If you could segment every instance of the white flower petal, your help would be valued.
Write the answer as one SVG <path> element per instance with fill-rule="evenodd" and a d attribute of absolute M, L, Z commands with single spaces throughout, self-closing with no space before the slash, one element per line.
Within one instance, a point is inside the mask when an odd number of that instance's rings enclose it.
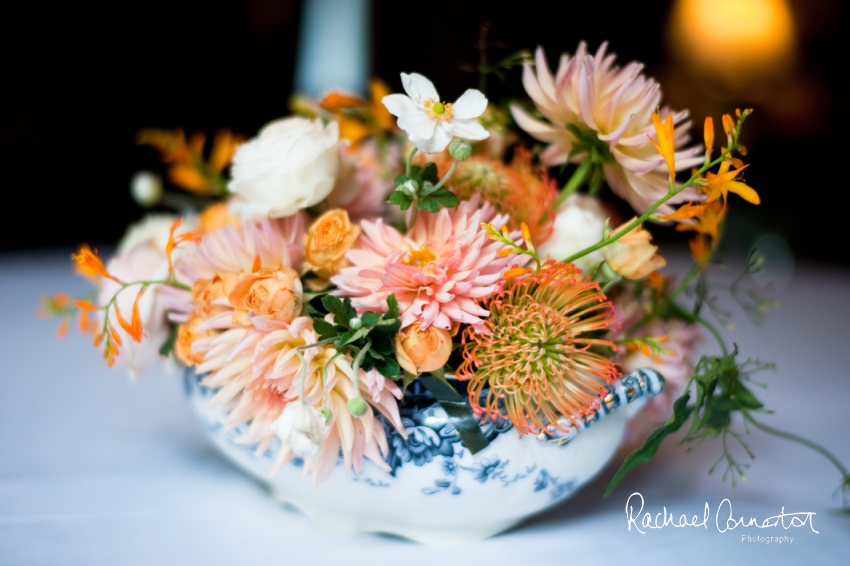
<path fill-rule="evenodd" d="M 453 136 L 447 130 L 443 124 L 438 124 L 434 131 L 433 136 L 429 138 L 417 138 L 410 136 L 410 141 L 416 145 L 419 150 L 425 153 L 438 153 L 447 147 Z"/>
<path fill-rule="evenodd" d="M 455 119 L 450 124 L 451 132 L 458 137 L 471 140 L 481 140 L 489 138 L 489 132 L 480 124 L 472 120 L 459 120 Z"/>
<path fill-rule="evenodd" d="M 421 107 L 417 105 L 410 97 L 400 94 L 393 94 L 383 97 L 382 102 L 390 113 L 396 116 L 400 116 L 416 112 L 421 111 Z"/>
<path fill-rule="evenodd" d="M 423 109 L 417 109 L 417 112 L 403 115 L 398 117 L 398 126 L 408 134 L 410 138 L 419 138 L 426 139 L 432 137 L 436 125 L 436 121 L 430 119 Z"/>
<path fill-rule="evenodd" d="M 476 118 L 482 114 L 486 109 L 488 102 L 487 98 L 479 90 L 469 89 L 462 94 L 452 106 L 453 114 L 454 119 L 464 120 L 469 119 Z"/>
<path fill-rule="evenodd" d="M 439 100 L 439 96 L 432 82 L 428 79 L 420 74 L 414 73 L 409 74 L 401 73 L 402 84 L 406 92 L 415 103 L 422 104 L 428 99 Z"/>

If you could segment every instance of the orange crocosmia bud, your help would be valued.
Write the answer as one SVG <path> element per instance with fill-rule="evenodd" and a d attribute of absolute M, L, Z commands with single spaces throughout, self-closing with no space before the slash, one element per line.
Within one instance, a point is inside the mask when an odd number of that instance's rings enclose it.
<path fill-rule="evenodd" d="M 728 114 L 724 114 L 722 117 L 722 123 L 724 131 L 727 136 L 732 136 L 734 131 L 735 125 L 733 118 Z"/>
<path fill-rule="evenodd" d="M 532 272 L 532 270 L 528 268 L 522 267 L 512 267 L 511 269 L 507 270 L 503 276 L 503 278 L 507 280 L 526 275 Z"/>
<path fill-rule="evenodd" d="M 79 330 L 84 333 L 89 331 L 91 327 L 89 311 L 85 310 L 81 310 L 79 318 Z"/>
<path fill-rule="evenodd" d="M 525 222 L 521 222 L 520 229 L 521 227 L 521 232 L 523 239 L 528 243 L 532 242 L 531 241 L 531 235 L 528 227 L 526 223 Z"/>
<path fill-rule="evenodd" d="M 172 254 L 174 248 L 176 247 L 177 243 L 175 240 L 174 234 L 176 230 L 182 223 L 183 220 L 181 216 L 171 225 L 169 233 L 169 237 L 166 246 L 166 252 L 168 267 L 169 274 L 173 273 Z"/>
<path fill-rule="evenodd" d="M 141 342 L 143 334 L 142 324 L 140 315 L 139 304 L 140 299 L 144 291 L 144 287 L 137 295 L 133 305 L 131 320 L 131 324 L 132 330 L 131 335 L 136 342 Z"/>
<path fill-rule="evenodd" d="M 95 348 L 99 347 L 103 341 L 105 337 L 105 334 L 101 332 L 96 335 L 93 343 Z"/>
<path fill-rule="evenodd" d="M 86 311 L 93 311 L 100 310 L 101 307 L 96 306 L 89 302 L 84 300 L 76 300 L 75 305 L 79 308 Z"/>
<path fill-rule="evenodd" d="M 647 135 L 659 153 L 664 159 L 667 165 L 671 177 L 675 175 L 675 154 L 674 125 L 672 115 L 668 114 L 664 123 L 662 123 L 660 117 L 653 111 L 652 116 L 653 123 L 656 131 L 657 141 L 647 134 Z"/>
<path fill-rule="evenodd" d="M 123 344 L 123 342 L 120 336 L 120 335 L 114 327 L 110 324 L 109 323 L 108 328 L 109 332 L 112 338 L 118 346 L 124 345 Z"/>
<path fill-rule="evenodd" d="M 657 271 L 652 271 L 648 276 L 647 284 L 650 288 L 654 290 L 659 294 L 663 293 L 664 289 L 664 284 L 665 280 L 663 275 Z"/>
<path fill-rule="evenodd" d="M 362 108 L 368 105 L 368 101 L 356 96 L 346 94 L 334 91 L 328 94 L 319 102 L 319 106 L 327 111 L 336 113 L 342 110 L 353 108 Z"/>
<path fill-rule="evenodd" d="M 66 318 L 61 321 L 58 330 L 58 332 L 60 339 L 64 339 L 67 335 L 69 329 L 70 323 L 70 319 Z"/>
<path fill-rule="evenodd" d="M 712 152 L 713 148 L 715 132 L 714 127 L 713 120 L 710 116 L 706 118 L 704 124 L 704 139 L 706 151 L 710 154 Z"/>
<path fill-rule="evenodd" d="M 500 257 L 505 257 L 511 254 L 512 250 L 509 248 L 503 248 L 496 253 Z"/>

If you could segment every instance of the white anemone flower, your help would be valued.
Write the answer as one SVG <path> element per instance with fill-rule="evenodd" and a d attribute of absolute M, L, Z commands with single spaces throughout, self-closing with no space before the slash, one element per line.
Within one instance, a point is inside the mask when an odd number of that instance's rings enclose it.
<path fill-rule="evenodd" d="M 435 153 L 443 151 L 454 136 L 470 140 L 483 140 L 489 138 L 489 132 L 474 119 L 482 115 L 488 104 L 487 98 L 478 90 L 468 89 L 453 103 L 441 102 L 438 94 L 432 82 L 424 76 L 414 73 L 409 74 L 401 73 L 402 83 L 407 95 L 395 94 L 386 96 L 381 100 L 390 113 L 398 117 L 398 126 L 407 133 L 410 140 L 423 153 Z"/>

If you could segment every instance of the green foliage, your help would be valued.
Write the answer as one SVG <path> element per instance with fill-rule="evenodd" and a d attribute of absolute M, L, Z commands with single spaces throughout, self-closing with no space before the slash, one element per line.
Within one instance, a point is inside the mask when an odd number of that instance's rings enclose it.
<path fill-rule="evenodd" d="M 440 207 L 451 208 L 458 206 L 459 201 L 453 193 L 444 187 L 440 186 L 436 164 L 431 161 L 424 166 L 411 165 L 411 175 L 398 175 L 394 181 L 395 190 L 389 197 L 387 202 L 399 206 L 401 210 L 405 211 L 415 203 L 418 210 L 426 210 L 432 212 L 438 212 Z"/>
<path fill-rule="evenodd" d="M 387 298 L 388 309 L 386 313 L 367 312 L 358 316 L 349 298 L 343 299 L 330 295 L 326 295 L 320 300 L 327 312 L 334 315 L 334 323 L 324 320 L 324 314 L 320 312 L 313 316 L 314 327 L 321 341 L 333 341 L 334 347 L 339 351 L 349 351 L 355 354 L 363 354 L 360 366 L 365 372 L 374 369 L 389 379 L 398 380 L 401 376 L 401 369 L 394 357 L 394 338 L 401 326 L 398 316 L 398 303 L 393 294 Z M 351 323 L 360 320 L 359 328 Z"/>
<path fill-rule="evenodd" d="M 650 459 L 667 436 L 681 429 L 690 416 L 691 423 L 682 443 L 689 443 L 693 447 L 712 437 L 722 437 L 723 454 L 711 471 L 722 461 L 727 462 L 723 478 L 730 476 L 734 485 L 737 477 L 746 482 L 744 471 L 746 464 L 739 464 L 728 449 L 727 441 L 730 437 L 738 442 L 752 459 L 754 456 L 739 434 L 731 429 L 734 413 L 740 413 L 746 422 L 756 422 L 750 412 L 763 411 L 763 405 L 747 386 L 750 376 L 757 371 L 774 368 L 773 364 L 765 364 L 749 360 L 742 363 L 737 362 L 737 346 L 731 353 L 720 356 L 703 356 L 695 368 L 694 374 L 682 396 L 675 401 L 672 415 L 665 424 L 650 435 L 642 446 L 627 457 L 607 488 L 605 495 L 609 495 L 630 470 Z M 691 405 L 691 384 L 695 387 L 696 397 Z"/>

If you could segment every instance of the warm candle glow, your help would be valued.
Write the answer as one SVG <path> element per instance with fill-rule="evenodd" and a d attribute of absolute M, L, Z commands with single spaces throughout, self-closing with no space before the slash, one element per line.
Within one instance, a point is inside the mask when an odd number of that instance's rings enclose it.
<path fill-rule="evenodd" d="M 670 31 L 676 53 L 698 72 L 718 76 L 731 82 L 749 81 L 784 73 L 793 65 L 796 47 L 796 31 L 791 10 L 786 0 L 677 0 L 673 8 Z"/>

